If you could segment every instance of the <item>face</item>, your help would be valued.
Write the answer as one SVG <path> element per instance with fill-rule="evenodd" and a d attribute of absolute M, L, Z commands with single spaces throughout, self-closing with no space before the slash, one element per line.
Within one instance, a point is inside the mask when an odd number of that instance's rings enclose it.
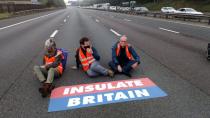
<path fill-rule="evenodd" d="M 83 46 L 81 47 L 85 49 L 90 48 L 90 41 L 87 41 L 83 43 L 85 44 L 80 46 Z"/>
<path fill-rule="evenodd" d="M 53 47 L 47 48 L 46 46 L 46 49 L 49 55 L 50 54 L 54 54 L 55 49 Z"/>
<path fill-rule="evenodd" d="M 120 46 L 125 47 L 127 43 L 127 40 L 120 40 Z"/>

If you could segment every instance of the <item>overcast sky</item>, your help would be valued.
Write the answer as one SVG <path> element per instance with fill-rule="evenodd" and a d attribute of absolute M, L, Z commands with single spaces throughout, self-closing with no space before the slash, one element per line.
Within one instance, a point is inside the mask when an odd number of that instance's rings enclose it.
<path fill-rule="evenodd" d="M 68 3 L 68 1 L 78 1 L 76 0 L 64 0 L 67 5 Z"/>

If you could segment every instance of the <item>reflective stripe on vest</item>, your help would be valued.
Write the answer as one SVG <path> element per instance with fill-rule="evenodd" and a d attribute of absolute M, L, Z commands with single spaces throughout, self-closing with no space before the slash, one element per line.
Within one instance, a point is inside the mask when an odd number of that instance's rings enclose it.
<path fill-rule="evenodd" d="M 95 60 L 92 54 L 88 52 L 86 52 L 86 57 L 82 51 L 81 47 L 79 50 L 79 58 L 80 60 L 84 71 L 87 71 L 89 69 L 89 65 L 93 63 Z"/>
<path fill-rule="evenodd" d="M 55 62 L 56 60 L 56 56 L 58 55 L 56 55 L 52 57 L 48 57 L 46 56 L 44 57 L 45 63 L 46 64 L 50 64 Z M 61 62 L 58 67 L 57 67 L 60 74 L 62 74 L 63 70 L 63 67 Z M 59 53 L 63 53 L 59 50 L 58 49 L 56 54 Z M 64 58 L 62 54 L 62 60 Z"/>
<path fill-rule="evenodd" d="M 129 47 L 128 44 L 125 46 L 126 54 L 127 58 L 130 60 L 134 60 L 134 59 L 128 48 Z M 116 56 L 119 56 L 120 51 L 121 47 L 119 43 L 117 45 L 116 52 Z"/>

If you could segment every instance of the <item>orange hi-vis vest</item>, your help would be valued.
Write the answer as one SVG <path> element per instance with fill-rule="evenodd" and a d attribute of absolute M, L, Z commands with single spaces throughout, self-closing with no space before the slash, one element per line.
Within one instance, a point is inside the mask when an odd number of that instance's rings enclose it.
<path fill-rule="evenodd" d="M 126 55 L 129 60 L 134 60 L 134 59 L 128 48 L 129 48 L 129 44 L 128 43 L 125 47 Z M 117 45 L 116 51 L 116 55 L 119 56 L 120 51 L 121 47 L 119 43 Z"/>
<path fill-rule="evenodd" d="M 56 57 L 58 55 L 54 55 L 56 56 L 51 57 L 44 56 L 45 64 L 50 64 L 56 61 Z M 60 74 L 62 74 L 63 70 L 63 67 L 61 61 L 58 67 L 57 67 Z M 63 53 L 59 50 L 58 49 L 56 54 L 61 53 Z M 62 60 L 64 58 L 62 54 Z"/>
<path fill-rule="evenodd" d="M 79 58 L 82 65 L 84 71 L 87 71 L 89 68 L 90 64 L 92 64 L 95 60 L 92 54 L 87 51 L 86 53 L 86 57 L 84 54 L 81 48 L 79 48 Z"/>

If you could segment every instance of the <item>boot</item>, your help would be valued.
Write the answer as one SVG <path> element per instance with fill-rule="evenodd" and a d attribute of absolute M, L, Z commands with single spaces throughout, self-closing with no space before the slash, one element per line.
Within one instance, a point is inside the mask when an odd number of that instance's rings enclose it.
<path fill-rule="evenodd" d="M 108 70 L 108 77 L 109 75 L 112 79 L 114 76 L 114 72 L 112 70 Z"/>
<path fill-rule="evenodd" d="M 43 98 L 44 98 L 51 94 L 51 91 L 56 87 L 50 83 L 44 83 L 42 87 L 40 89 L 39 87 L 39 92 L 40 92 Z"/>

